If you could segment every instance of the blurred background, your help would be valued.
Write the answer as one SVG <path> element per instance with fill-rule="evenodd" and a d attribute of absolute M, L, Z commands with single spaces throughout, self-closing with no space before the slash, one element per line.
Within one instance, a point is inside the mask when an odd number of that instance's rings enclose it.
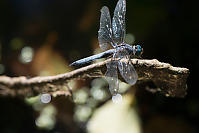
<path fill-rule="evenodd" d="M 188 87 L 187 96 L 184 98 L 170 98 L 158 93 L 153 94 L 144 88 L 138 90 L 124 83 L 120 83 L 120 91 L 124 92 L 129 89 L 128 93 L 124 93 L 122 102 L 118 104 L 114 104 L 110 99 L 111 98 L 106 81 L 102 78 L 93 79 L 78 81 L 72 81 L 68 84 L 74 89 L 74 101 L 70 100 L 72 98 L 62 96 L 51 99 L 48 103 L 42 103 L 39 96 L 25 99 L 9 97 L 0 97 L 0 133 L 86 133 L 84 132 L 92 133 L 199 133 L 199 104 L 197 80 L 199 61 L 198 50 L 196 47 L 198 36 L 197 32 L 199 27 L 198 12 L 197 4 L 193 1 L 177 0 L 127 0 L 126 25 L 126 42 L 131 44 L 136 43 L 140 43 L 144 49 L 143 59 L 157 59 L 162 62 L 170 63 L 174 66 L 185 67 L 190 69 L 190 75 L 187 82 Z M 10 76 L 25 76 L 29 77 L 54 75 L 71 71 L 73 69 L 68 66 L 72 61 L 101 52 L 98 45 L 97 35 L 99 27 L 100 11 L 101 7 L 105 5 L 109 7 L 112 16 L 117 0 L 61 0 L 57 1 L 53 0 L 0 0 L 0 74 Z"/>

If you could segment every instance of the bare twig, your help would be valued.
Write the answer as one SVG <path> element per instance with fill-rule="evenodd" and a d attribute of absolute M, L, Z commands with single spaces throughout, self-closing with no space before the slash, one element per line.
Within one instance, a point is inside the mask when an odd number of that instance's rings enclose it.
<path fill-rule="evenodd" d="M 0 76 L 0 94 L 5 96 L 9 95 L 14 96 L 21 96 L 26 97 L 35 96 L 42 93 L 52 93 L 60 95 L 71 95 L 70 91 L 63 91 L 62 87 L 63 88 L 69 80 L 78 79 L 92 78 L 97 77 L 102 77 L 106 70 L 106 63 L 110 61 L 110 58 L 108 60 L 77 69 L 68 73 L 57 75 L 56 76 L 38 77 L 31 78 L 29 79 L 25 77 L 14 77 Z M 131 59 L 137 72 L 139 77 L 139 81 L 148 81 L 150 80 L 154 82 L 157 87 L 166 94 L 170 96 L 184 97 L 186 94 L 186 81 L 189 74 L 189 70 L 185 68 L 175 67 L 171 66 L 171 65 L 166 63 L 162 63 L 155 59 L 151 60 Z"/>

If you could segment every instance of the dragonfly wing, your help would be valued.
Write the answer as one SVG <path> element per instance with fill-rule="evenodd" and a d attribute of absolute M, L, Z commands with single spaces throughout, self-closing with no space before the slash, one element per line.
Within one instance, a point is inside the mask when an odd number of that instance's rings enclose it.
<path fill-rule="evenodd" d="M 119 0 L 115 8 L 114 14 L 112 22 L 113 38 L 114 43 L 119 44 L 123 42 L 124 42 L 124 40 L 126 32 L 125 21 L 126 5 L 126 0 Z"/>
<path fill-rule="evenodd" d="M 136 82 L 138 78 L 138 76 L 135 69 L 132 64 L 129 57 L 130 57 L 128 52 L 124 49 L 122 48 L 117 52 L 116 57 L 117 58 L 121 59 L 118 61 L 118 68 L 120 72 L 121 75 L 128 84 L 134 85 Z M 124 60 L 120 60 L 122 59 L 126 59 Z"/>
<path fill-rule="evenodd" d="M 118 77 L 117 68 L 117 61 L 113 59 L 112 61 L 106 64 L 107 66 L 107 71 L 105 75 L 105 77 L 109 85 L 109 89 L 112 95 L 116 95 L 118 93 L 119 85 Z"/>
<path fill-rule="evenodd" d="M 101 11 L 100 24 L 100 28 L 98 32 L 98 38 L 100 47 L 102 50 L 106 50 L 108 47 L 108 45 L 110 45 L 112 41 L 112 35 L 111 20 L 110 15 L 108 7 L 104 6 L 105 7 L 102 7 Z"/>

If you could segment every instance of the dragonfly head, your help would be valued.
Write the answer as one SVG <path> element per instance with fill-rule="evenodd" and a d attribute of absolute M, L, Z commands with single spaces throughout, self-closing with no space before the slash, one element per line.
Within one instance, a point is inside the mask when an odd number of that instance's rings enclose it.
<path fill-rule="evenodd" d="M 135 47 L 136 53 L 135 51 L 135 55 L 139 56 L 142 55 L 143 51 L 143 49 L 140 45 L 136 45 Z"/>

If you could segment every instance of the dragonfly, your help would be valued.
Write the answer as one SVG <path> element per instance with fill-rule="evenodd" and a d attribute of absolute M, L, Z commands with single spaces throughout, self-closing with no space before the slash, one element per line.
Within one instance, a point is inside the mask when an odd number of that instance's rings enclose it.
<path fill-rule="evenodd" d="M 139 56 L 143 53 L 143 49 L 140 45 L 136 45 L 132 46 L 124 42 L 126 31 L 125 21 L 126 7 L 126 0 L 118 0 L 117 4 L 115 8 L 113 17 L 111 23 L 111 19 L 108 7 L 107 6 L 103 6 L 101 10 L 100 25 L 100 27 L 98 33 L 98 37 L 99 45 L 102 50 L 104 50 L 104 52 L 91 56 L 81 59 L 70 64 L 70 66 L 79 66 L 84 65 L 97 59 L 104 58 L 106 58 L 112 56 L 111 61 L 106 64 L 107 68 L 107 70 L 105 74 L 105 78 L 107 81 L 109 85 L 109 89 L 112 95 L 112 96 L 116 96 L 118 93 L 119 87 L 118 72 L 120 72 L 120 74 L 123 78 L 128 84 L 133 85 L 137 82 L 138 76 L 134 67 L 131 62 L 130 57 L 133 56 Z M 109 46 L 111 46 L 114 48 L 107 50 Z M 127 61 L 123 61 L 124 58 Z"/>

